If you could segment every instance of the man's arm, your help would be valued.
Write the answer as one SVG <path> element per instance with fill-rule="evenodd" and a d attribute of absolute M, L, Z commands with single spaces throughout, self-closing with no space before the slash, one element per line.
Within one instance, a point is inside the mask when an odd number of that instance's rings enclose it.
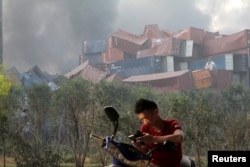
<path fill-rule="evenodd" d="M 153 136 L 153 139 L 154 143 L 165 143 L 163 142 L 168 141 L 176 143 L 182 143 L 184 139 L 183 131 L 180 129 L 176 129 L 178 130 L 175 130 L 173 134 L 162 136 Z"/>
<path fill-rule="evenodd" d="M 183 142 L 184 138 L 183 131 L 180 129 L 176 129 L 173 134 L 161 136 L 153 136 L 149 134 L 146 133 L 144 136 L 140 137 L 137 138 L 137 142 L 141 142 L 141 141 L 147 144 L 156 143 L 164 143 L 166 141 L 174 142 L 175 143 L 179 143 Z"/>

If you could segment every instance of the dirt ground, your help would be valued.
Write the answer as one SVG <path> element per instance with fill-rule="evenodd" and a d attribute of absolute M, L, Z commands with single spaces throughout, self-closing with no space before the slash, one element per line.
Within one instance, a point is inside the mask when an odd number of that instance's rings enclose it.
<path fill-rule="evenodd" d="M 15 164 L 15 162 L 14 158 L 8 157 L 4 158 L 6 159 L 6 164 Z M 3 164 L 4 163 L 4 159 L 3 156 L 0 155 L 0 164 Z"/>

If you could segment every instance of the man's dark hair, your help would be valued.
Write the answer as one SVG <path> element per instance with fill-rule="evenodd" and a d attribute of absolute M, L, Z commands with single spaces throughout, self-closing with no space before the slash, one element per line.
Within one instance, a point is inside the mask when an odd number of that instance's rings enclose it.
<path fill-rule="evenodd" d="M 151 112 L 156 109 L 158 108 L 157 104 L 153 101 L 146 99 L 140 99 L 136 102 L 134 112 L 137 114 L 141 113 L 145 111 Z"/>

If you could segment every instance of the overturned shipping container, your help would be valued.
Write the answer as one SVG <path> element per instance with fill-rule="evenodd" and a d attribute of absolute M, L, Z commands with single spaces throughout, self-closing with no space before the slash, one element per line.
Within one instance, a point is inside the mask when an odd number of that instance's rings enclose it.
<path fill-rule="evenodd" d="M 208 88 L 212 86 L 213 84 L 213 79 L 211 75 L 209 70 L 195 70 L 197 71 L 192 71 L 193 78 L 195 83 L 195 87 L 198 89 Z"/>
<path fill-rule="evenodd" d="M 154 89 L 153 90 L 160 94 L 168 92 L 181 91 L 183 91 L 195 89 L 195 86 L 191 71 L 187 70 L 184 71 L 168 72 L 152 74 L 135 76 L 130 77 L 124 80 L 123 81 L 123 82 L 133 84 L 141 84 L 145 85 L 150 86 Z"/>

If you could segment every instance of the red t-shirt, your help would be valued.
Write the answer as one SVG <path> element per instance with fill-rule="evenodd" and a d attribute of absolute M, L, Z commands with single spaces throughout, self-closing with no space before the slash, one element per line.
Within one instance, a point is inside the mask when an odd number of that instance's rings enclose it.
<path fill-rule="evenodd" d="M 182 158 L 182 147 L 181 143 L 178 143 L 177 146 L 177 151 L 169 151 L 160 149 L 153 151 L 151 155 L 152 159 L 151 161 L 152 163 L 157 165 L 160 167 L 180 167 L 180 162 Z M 173 134 L 175 130 L 180 129 L 181 129 L 181 127 L 179 123 L 175 120 L 171 119 L 167 119 L 166 118 L 164 127 L 160 132 L 156 132 L 153 128 L 146 124 L 143 124 L 141 127 L 141 131 L 144 133 L 148 133 L 154 136 L 161 136 Z M 160 144 L 149 144 L 149 148 L 151 149 L 159 145 Z"/>

